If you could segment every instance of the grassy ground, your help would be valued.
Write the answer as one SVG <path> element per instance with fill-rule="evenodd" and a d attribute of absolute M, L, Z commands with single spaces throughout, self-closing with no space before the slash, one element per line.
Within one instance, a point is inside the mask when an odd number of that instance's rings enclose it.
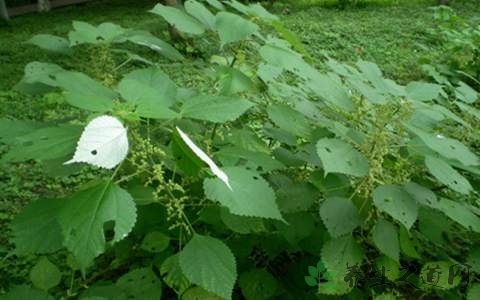
<path fill-rule="evenodd" d="M 332 5 L 332 1 L 293 0 L 275 4 L 272 9 L 281 16 L 287 27 L 296 32 L 318 65 L 326 54 L 342 61 L 354 62 L 360 59 L 375 61 L 388 76 L 401 82 L 419 79 L 423 76 L 420 71 L 419 61 L 438 56 L 441 48 L 431 38 L 430 30 L 435 27 L 430 6 L 436 1 L 384 1 L 364 4 L 359 7 L 340 10 Z M 70 68 L 86 71 L 84 61 L 75 56 L 66 58 L 44 52 L 24 42 L 37 33 L 47 33 L 65 36 L 70 29 L 72 20 L 80 20 L 95 24 L 108 21 L 127 27 L 148 30 L 160 36 L 167 36 L 165 23 L 158 17 L 147 12 L 157 2 L 150 0 L 97 0 L 85 5 L 68 7 L 43 14 L 34 14 L 15 18 L 8 24 L 0 24 L 0 117 L 11 117 L 21 119 L 48 119 L 59 114 L 55 98 L 24 96 L 10 89 L 23 75 L 23 68 L 28 62 L 35 61 L 55 62 Z M 22 204 L 39 197 L 48 196 L 49 191 L 60 192 L 72 184 L 62 179 L 45 177 L 37 167 L 23 164 L 0 168 L 0 227 L 4 228 Z M 6 244 L 6 230 L 0 231 L 0 269 L 10 270 L 9 274 L 16 274 L 16 280 L 27 275 L 19 271 L 28 269 L 20 265 L 27 262 L 16 262 L 1 259 L 11 248 Z M 459 15 L 471 20 L 480 15 L 480 1 L 455 1 L 453 6 Z M 186 70 L 172 64 L 166 64 L 168 74 L 174 73 L 177 80 L 187 80 L 186 73 L 190 79 L 195 72 L 198 77 L 203 76 L 202 69 L 193 67 Z M 8 279 L 2 270 L 0 274 L 0 291 Z M 152 59 L 160 59 L 151 54 Z"/>

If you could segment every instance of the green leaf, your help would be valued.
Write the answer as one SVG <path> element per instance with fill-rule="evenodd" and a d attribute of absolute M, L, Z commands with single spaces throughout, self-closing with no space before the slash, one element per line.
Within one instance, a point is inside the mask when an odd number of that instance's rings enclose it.
<path fill-rule="evenodd" d="M 386 256 L 382 255 L 377 259 L 376 264 L 378 270 L 382 270 L 382 267 L 386 268 L 385 269 L 385 276 L 388 280 L 393 281 L 399 278 L 399 277 L 404 274 L 401 274 L 399 269 L 400 267 L 399 263 Z"/>
<path fill-rule="evenodd" d="M 351 233 L 356 227 L 361 225 L 361 221 L 356 207 L 350 200 L 346 198 L 336 197 L 332 197 L 325 200 L 320 207 L 320 216 L 328 231 L 332 237 L 339 237 L 348 233 Z"/>
<path fill-rule="evenodd" d="M 338 273 L 337 271 L 331 270 L 327 270 L 326 272 L 322 274 L 322 278 L 326 280 L 332 280 Z"/>
<path fill-rule="evenodd" d="M 140 246 L 140 249 L 151 252 L 155 253 L 164 251 L 169 245 L 170 243 L 170 239 L 168 236 L 161 232 L 157 231 L 152 231 L 147 234 L 144 238 Z"/>
<path fill-rule="evenodd" d="M 239 117 L 251 107 L 253 106 L 253 103 L 236 96 L 208 96 L 198 96 L 191 98 L 182 106 L 181 115 L 184 117 L 220 123 L 224 123 L 229 121 L 233 121 Z"/>
<path fill-rule="evenodd" d="M 355 107 L 345 87 L 331 77 L 327 75 L 318 73 L 315 69 L 315 71 L 307 83 L 308 88 L 309 88 L 320 97 L 328 103 L 325 104 L 332 106 L 337 109 L 349 112 L 353 111 Z"/>
<path fill-rule="evenodd" d="M 396 227 L 391 223 L 383 219 L 380 219 L 373 228 L 372 233 L 372 240 L 375 245 L 381 252 L 397 262 L 399 262 L 400 248 L 399 244 L 398 231 Z"/>
<path fill-rule="evenodd" d="M 238 93 L 250 91 L 253 89 L 253 83 L 251 79 L 241 71 L 237 69 L 227 66 L 218 66 L 216 69 L 220 94 L 225 95 L 237 94 Z"/>
<path fill-rule="evenodd" d="M 180 61 L 184 59 L 183 55 L 179 51 L 169 44 L 162 40 L 154 36 L 150 33 L 145 31 L 136 31 L 129 35 L 127 39 L 131 42 L 135 44 L 147 47 L 159 53 L 169 59 L 173 61 Z"/>
<path fill-rule="evenodd" d="M 438 206 L 438 200 L 434 192 L 430 190 L 425 187 L 418 184 L 414 182 L 410 182 L 406 184 L 405 183 L 404 187 L 407 192 L 411 195 L 411 197 L 415 199 L 419 205 L 429 206 L 429 207 L 433 208 L 437 208 Z"/>
<path fill-rule="evenodd" d="M 128 233 L 132 230 L 136 220 L 136 209 L 134 201 L 128 193 L 116 185 L 108 182 L 102 182 L 94 186 L 76 193 L 66 201 L 58 217 L 58 221 L 62 229 L 64 237 L 64 245 L 70 250 L 77 260 L 82 269 L 88 266 L 93 260 L 96 257 L 105 251 L 106 245 L 104 226 L 105 222 L 114 222 L 114 235 L 110 243 L 115 243 L 126 237 Z"/>
<path fill-rule="evenodd" d="M 241 289 L 243 296 L 248 300 L 263 300 L 270 299 L 276 295 L 279 288 L 278 280 L 268 272 L 264 269 L 252 269 L 241 274 L 239 278 L 239 285 Z"/>
<path fill-rule="evenodd" d="M 124 35 L 126 30 L 120 26 L 112 23 L 103 23 L 96 27 L 88 23 L 79 21 L 73 21 L 73 26 L 74 30 L 69 32 L 68 37 L 69 37 L 70 45 L 71 46 L 87 43 L 90 44 L 101 44 L 119 42 L 123 42 Z"/>
<path fill-rule="evenodd" d="M 369 167 L 368 160 L 357 150 L 347 143 L 339 139 L 329 138 L 323 138 L 318 141 L 316 145 L 318 154 L 321 160 L 325 174 L 332 173 L 340 173 L 360 177 L 368 175 Z"/>
<path fill-rule="evenodd" d="M 219 10 L 225 10 L 225 7 L 220 1 L 216 0 L 206 0 L 207 3 L 211 6 Z"/>
<path fill-rule="evenodd" d="M 183 294 L 181 299 L 184 300 L 220 300 L 225 299 L 224 297 L 220 297 L 213 293 L 209 292 L 202 288 L 197 286 L 189 289 Z"/>
<path fill-rule="evenodd" d="M 56 286 L 60 283 L 62 275 L 60 271 L 57 266 L 52 263 L 45 257 L 41 257 L 37 262 L 30 272 L 30 278 L 34 286 L 42 290 L 47 291 L 52 288 Z"/>
<path fill-rule="evenodd" d="M 400 228 L 399 236 L 399 240 L 401 251 L 406 255 L 412 258 L 420 259 L 420 256 L 417 251 L 414 244 L 415 240 L 414 239 L 408 231 L 403 227 Z"/>
<path fill-rule="evenodd" d="M 464 204 L 459 203 L 448 199 L 442 198 L 439 203 L 439 210 L 441 211 L 450 218 L 456 222 L 460 224 L 467 229 L 476 232 L 480 232 L 480 219 L 477 215 L 472 212 L 472 208 Z"/>
<path fill-rule="evenodd" d="M 65 54 L 69 53 L 70 51 L 69 43 L 67 39 L 61 37 L 48 34 L 37 34 L 27 41 L 27 43 L 35 45 L 43 49 L 54 52 Z"/>
<path fill-rule="evenodd" d="M 284 130 L 297 136 L 304 137 L 308 137 L 310 134 L 312 126 L 308 121 L 304 115 L 287 105 L 281 104 L 275 104 L 268 107 L 267 110 L 268 115 L 275 125 Z"/>
<path fill-rule="evenodd" d="M 33 288 L 27 285 L 17 285 L 12 288 L 7 294 L 1 295 L 0 294 L 0 299 L 3 300 L 28 300 L 32 299 L 39 300 L 53 300 L 55 299 L 44 291 L 36 289 Z"/>
<path fill-rule="evenodd" d="M 164 73 L 159 68 L 152 68 L 140 70 L 136 70 L 126 75 L 118 85 L 118 90 L 123 99 L 135 105 L 135 110 L 140 116 L 149 118 L 162 119 L 174 119 L 178 114 L 168 108 L 175 103 L 176 93 L 176 84 Z"/>
<path fill-rule="evenodd" d="M 189 0 L 184 3 L 184 6 L 187 13 L 194 17 L 199 21 L 206 27 L 211 30 L 215 30 L 215 16 L 202 4 L 194 0 Z"/>
<path fill-rule="evenodd" d="M 329 294 L 342 295 L 348 293 L 353 289 L 349 287 L 349 283 L 344 281 L 344 276 L 340 276 L 347 273 L 347 262 L 349 267 L 357 263 L 361 266 L 364 254 L 362 249 L 351 236 L 344 236 L 344 237 L 333 239 L 324 244 L 322 248 L 322 257 L 328 264 L 328 269 L 331 270 L 337 271 L 339 275 L 335 276 L 331 282 L 337 284 L 339 288 L 332 290 L 325 290 L 320 288 L 320 293 L 325 294 Z"/>
<path fill-rule="evenodd" d="M 455 93 L 457 98 L 462 101 L 466 103 L 471 104 L 475 102 L 476 101 L 478 97 L 478 93 L 472 88 L 468 85 L 463 82 L 459 82 L 459 86 L 456 88 Z"/>
<path fill-rule="evenodd" d="M 319 278 L 319 272 L 316 268 L 312 266 L 308 266 L 308 271 L 310 275 L 311 276 L 315 278 Z"/>
<path fill-rule="evenodd" d="M 306 283 L 310 286 L 318 286 L 318 281 L 315 277 L 309 276 L 304 276 L 305 280 Z"/>
<path fill-rule="evenodd" d="M 170 24 L 174 26 L 180 31 L 190 34 L 194 35 L 198 35 L 203 34 L 205 30 L 205 26 L 203 25 L 194 18 L 188 15 L 182 11 L 174 7 L 166 6 L 161 4 L 157 4 L 150 12 L 161 16 Z"/>
<path fill-rule="evenodd" d="M 223 208 L 220 213 L 220 217 L 223 222 L 227 227 L 233 231 L 241 234 L 245 234 L 263 232 L 267 231 L 264 224 L 263 219 L 255 217 L 238 216 L 230 213 L 227 208 Z"/>
<path fill-rule="evenodd" d="M 13 237 L 13 242 L 16 248 L 14 252 L 18 255 L 50 253 L 59 250 L 62 246 L 62 236 L 61 229 L 56 219 L 57 215 L 64 203 L 63 199 L 43 199 L 31 202 L 16 216 L 11 225 Z"/>
<path fill-rule="evenodd" d="M 164 282 L 179 295 L 184 293 L 183 292 L 191 286 L 189 281 L 182 272 L 180 266 L 179 257 L 178 253 L 165 259 L 160 268 L 160 273 Z"/>
<path fill-rule="evenodd" d="M 33 159 L 42 161 L 65 157 L 71 154 L 75 151 L 76 145 L 82 129 L 80 126 L 64 125 L 59 125 L 61 126 L 41 128 L 24 135 L 20 136 L 15 139 L 15 143 L 11 146 L 10 151 L 2 157 L 1 162 L 7 162 L 11 161 L 15 162 Z"/>
<path fill-rule="evenodd" d="M 325 259 L 321 259 L 317 264 L 316 267 L 319 272 L 322 272 L 326 270 L 327 268 L 327 261 L 326 263 Z"/>
<path fill-rule="evenodd" d="M 200 286 L 206 290 L 228 299 L 232 299 L 232 292 L 237 276 L 235 258 L 230 250 L 224 243 L 217 239 L 211 237 L 195 234 L 180 253 L 180 267 L 187 278 L 193 283 Z"/>
<path fill-rule="evenodd" d="M 115 285 L 127 294 L 128 299 L 139 300 L 157 300 L 161 298 L 162 291 L 162 287 L 161 282 L 157 276 L 153 272 L 150 268 L 142 268 L 133 270 L 119 278 Z"/>
<path fill-rule="evenodd" d="M 472 267 L 472 271 L 478 274 L 480 273 L 480 248 L 476 247 L 475 248 L 470 250 L 466 263 L 471 265 Z"/>
<path fill-rule="evenodd" d="M 317 201 L 319 197 L 318 190 L 312 185 L 306 182 L 292 183 L 294 182 L 288 182 L 281 185 L 274 189 L 278 198 L 278 204 L 281 211 L 287 213 L 293 213 L 302 211 L 306 211 Z"/>
<path fill-rule="evenodd" d="M 221 12 L 216 15 L 215 27 L 219 35 L 220 39 L 222 45 L 247 39 L 259 29 L 257 25 L 237 15 L 227 12 Z"/>
<path fill-rule="evenodd" d="M 395 185 L 383 185 L 376 188 L 373 193 L 373 200 L 374 204 L 379 210 L 388 214 L 403 225 L 409 230 L 417 219 L 417 203 L 403 187 Z"/>
<path fill-rule="evenodd" d="M 480 164 L 480 159 L 463 144 L 457 140 L 446 137 L 440 134 L 432 135 L 421 130 L 415 127 L 407 126 L 407 128 L 420 138 L 429 148 L 435 151 L 446 158 L 456 160 L 466 166 L 475 166 Z"/>
<path fill-rule="evenodd" d="M 473 300 L 480 299 L 480 284 L 476 283 L 469 287 L 466 299 L 469 300 Z"/>
<path fill-rule="evenodd" d="M 24 120 L 16 120 L 4 118 L 0 118 L 0 142 L 7 144 L 14 144 L 16 138 L 23 135 L 27 134 L 44 126 L 43 124 L 32 121 Z"/>
<path fill-rule="evenodd" d="M 96 112 L 103 112 L 111 110 L 114 105 L 114 100 L 118 97 L 116 93 L 110 89 L 104 86 L 97 81 L 82 73 L 71 71 L 63 71 L 53 75 L 57 85 L 65 90 L 66 93 L 65 98 L 68 103 L 79 108 Z"/>
<path fill-rule="evenodd" d="M 251 169 L 256 170 L 262 173 L 285 168 L 285 166 L 277 160 L 276 160 L 270 155 L 265 153 L 246 150 L 232 145 L 233 146 L 226 146 L 220 149 L 215 155 L 223 165 L 239 165 L 241 161 L 246 167 Z"/>
<path fill-rule="evenodd" d="M 255 172 L 244 169 L 240 167 L 226 167 L 222 170 L 228 175 L 232 191 L 218 178 L 206 178 L 204 181 L 204 188 L 206 196 L 210 199 L 218 202 L 229 209 L 231 213 L 243 216 L 247 216 L 269 218 L 283 220 L 279 210 L 275 201 L 275 195 L 272 189 L 262 176 Z"/>
<path fill-rule="evenodd" d="M 406 92 L 408 97 L 413 100 L 422 102 L 427 101 L 433 100 L 437 98 L 443 90 L 441 85 L 434 84 L 430 83 L 420 82 L 415 81 L 409 83 L 406 87 Z"/>
<path fill-rule="evenodd" d="M 430 156 L 426 156 L 425 160 L 425 164 L 429 172 L 440 182 L 446 185 L 455 191 L 464 194 L 469 194 L 473 189 L 468 180 L 464 177 L 447 163 L 444 160 Z"/>

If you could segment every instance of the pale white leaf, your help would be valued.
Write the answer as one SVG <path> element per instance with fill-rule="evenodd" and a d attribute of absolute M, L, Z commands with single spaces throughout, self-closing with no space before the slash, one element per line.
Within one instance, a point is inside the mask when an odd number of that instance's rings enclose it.
<path fill-rule="evenodd" d="M 207 164 L 214 175 L 215 175 L 227 185 L 230 190 L 232 190 L 231 185 L 230 187 L 229 180 L 227 174 L 220 169 L 210 157 L 191 140 L 180 128 L 176 127 L 177 130 L 180 136 L 185 143 L 201 160 Z"/>
<path fill-rule="evenodd" d="M 72 159 L 64 163 L 65 164 L 80 162 L 91 164 L 103 168 L 111 169 L 124 160 L 128 152 L 129 144 L 128 146 L 127 130 L 117 118 L 105 115 L 96 118 L 87 124 L 78 142 L 76 150 Z"/>

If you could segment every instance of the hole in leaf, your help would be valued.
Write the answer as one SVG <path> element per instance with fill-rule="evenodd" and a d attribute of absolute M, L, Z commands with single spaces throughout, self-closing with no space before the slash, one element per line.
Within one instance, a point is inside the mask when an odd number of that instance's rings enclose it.
<path fill-rule="evenodd" d="M 97 150 L 92 150 L 91 153 L 93 155 L 97 155 Z"/>
<path fill-rule="evenodd" d="M 56 76 L 52 75 L 54 74 L 49 74 L 48 77 L 53 80 L 56 80 Z"/>
<path fill-rule="evenodd" d="M 325 146 L 325 150 L 329 153 L 331 153 L 332 152 L 330 148 L 326 147 Z"/>
<path fill-rule="evenodd" d="M 115 222 L 113 221 L 108 221 L 104 223 L 103 228 L 105 240 L 107 242 L 109 242 L 113 240 L 115 234 L 114 230 Z"/>
<path fill-rule="evenodd" d="M 259 178 L 256 176 L 253 177 L 254 180 L 258 180 Z"/>

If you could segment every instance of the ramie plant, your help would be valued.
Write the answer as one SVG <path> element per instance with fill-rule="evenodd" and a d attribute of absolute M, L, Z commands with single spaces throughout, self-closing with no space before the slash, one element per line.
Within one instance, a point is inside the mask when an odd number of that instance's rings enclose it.
<path fill-rule="evenodd" d="M 112 171 L 97 172 L 99 178 L 83 183 L 72 196 L 58 199 L 41 199 L 26 205 L 11 225 L 15 256 L 42 254 L 30 273 L 32 285 L 13 286 L 8 296 L 29 295 L 34 298 L 79 298 L 136 299 L 183 298 L 310 299 L 322 294 L 374 297 L 453 295 L 478 291 L 480 212 L 478 204 L 479 159 L 477 155 L 478 115 L 474 108 L 479 95 L 464 83 L 437 80 L 437 84 L 413 81 L 404 87 L 385 77 L 373 62 L 359 61 L 354 67 L 326 58 L 327 73 L 313 68 L 300 42 L 276 17 L 257 4 L 247 5 L 234 1 L 185 1 L 185 10 L 158 5 L 151 9 L 195 43 L 205 43 L 210 55 L 202 65 L 211 86 L 179 87 L 163 72 L 159 64 L 120 47 L 126 42 L 148 47 L 172 62 L 183 63 L 193 60 L 152 34 L 107 23 L 97 26 L 75 21 L 67 39 L 49 35 L 37 35 L 29 41 L 39 47 L 70 56 L 80 47 L 92 47 L 98 51 L 98 61 L 92 76 L 53 64 L 32 61 L 25 67 L 25 76 L 15 88 L 28 93 L 59 93 L 69 105 L 86 112 L 86 119 L 40 124 L 22 120 L 0 120 L 1 138 L 10 150 L 1 157 L 2 164 L 33 160 L 40 164 L 56 164 L 63 175 L 96 169 L 85 164 L 61 165 L 72 157 L 85 124 L 99 115 L 110 115 L 122 121 L 128 133 L 129 153 Z M 313 288 L 303 280 L 309 267 L 320 259 L 339 274 L 331 278 L 328 289 Z M 228 178 L 228 183 L 187 143 L 180 133 L 185 132 L 219 167 Z M 437 265 L 445 274 L 435 282 L 424 274 Z M 355 285 L 345 277 L 352 266 L 357 266 Z M 463 131 L 472 133 L 457 140 L 453 134 Z M 127 56 L 127 60 L 115 66 L 117 55 Z M 130 71 L 124 75 L 122 67 L 132 63 Z"/>

